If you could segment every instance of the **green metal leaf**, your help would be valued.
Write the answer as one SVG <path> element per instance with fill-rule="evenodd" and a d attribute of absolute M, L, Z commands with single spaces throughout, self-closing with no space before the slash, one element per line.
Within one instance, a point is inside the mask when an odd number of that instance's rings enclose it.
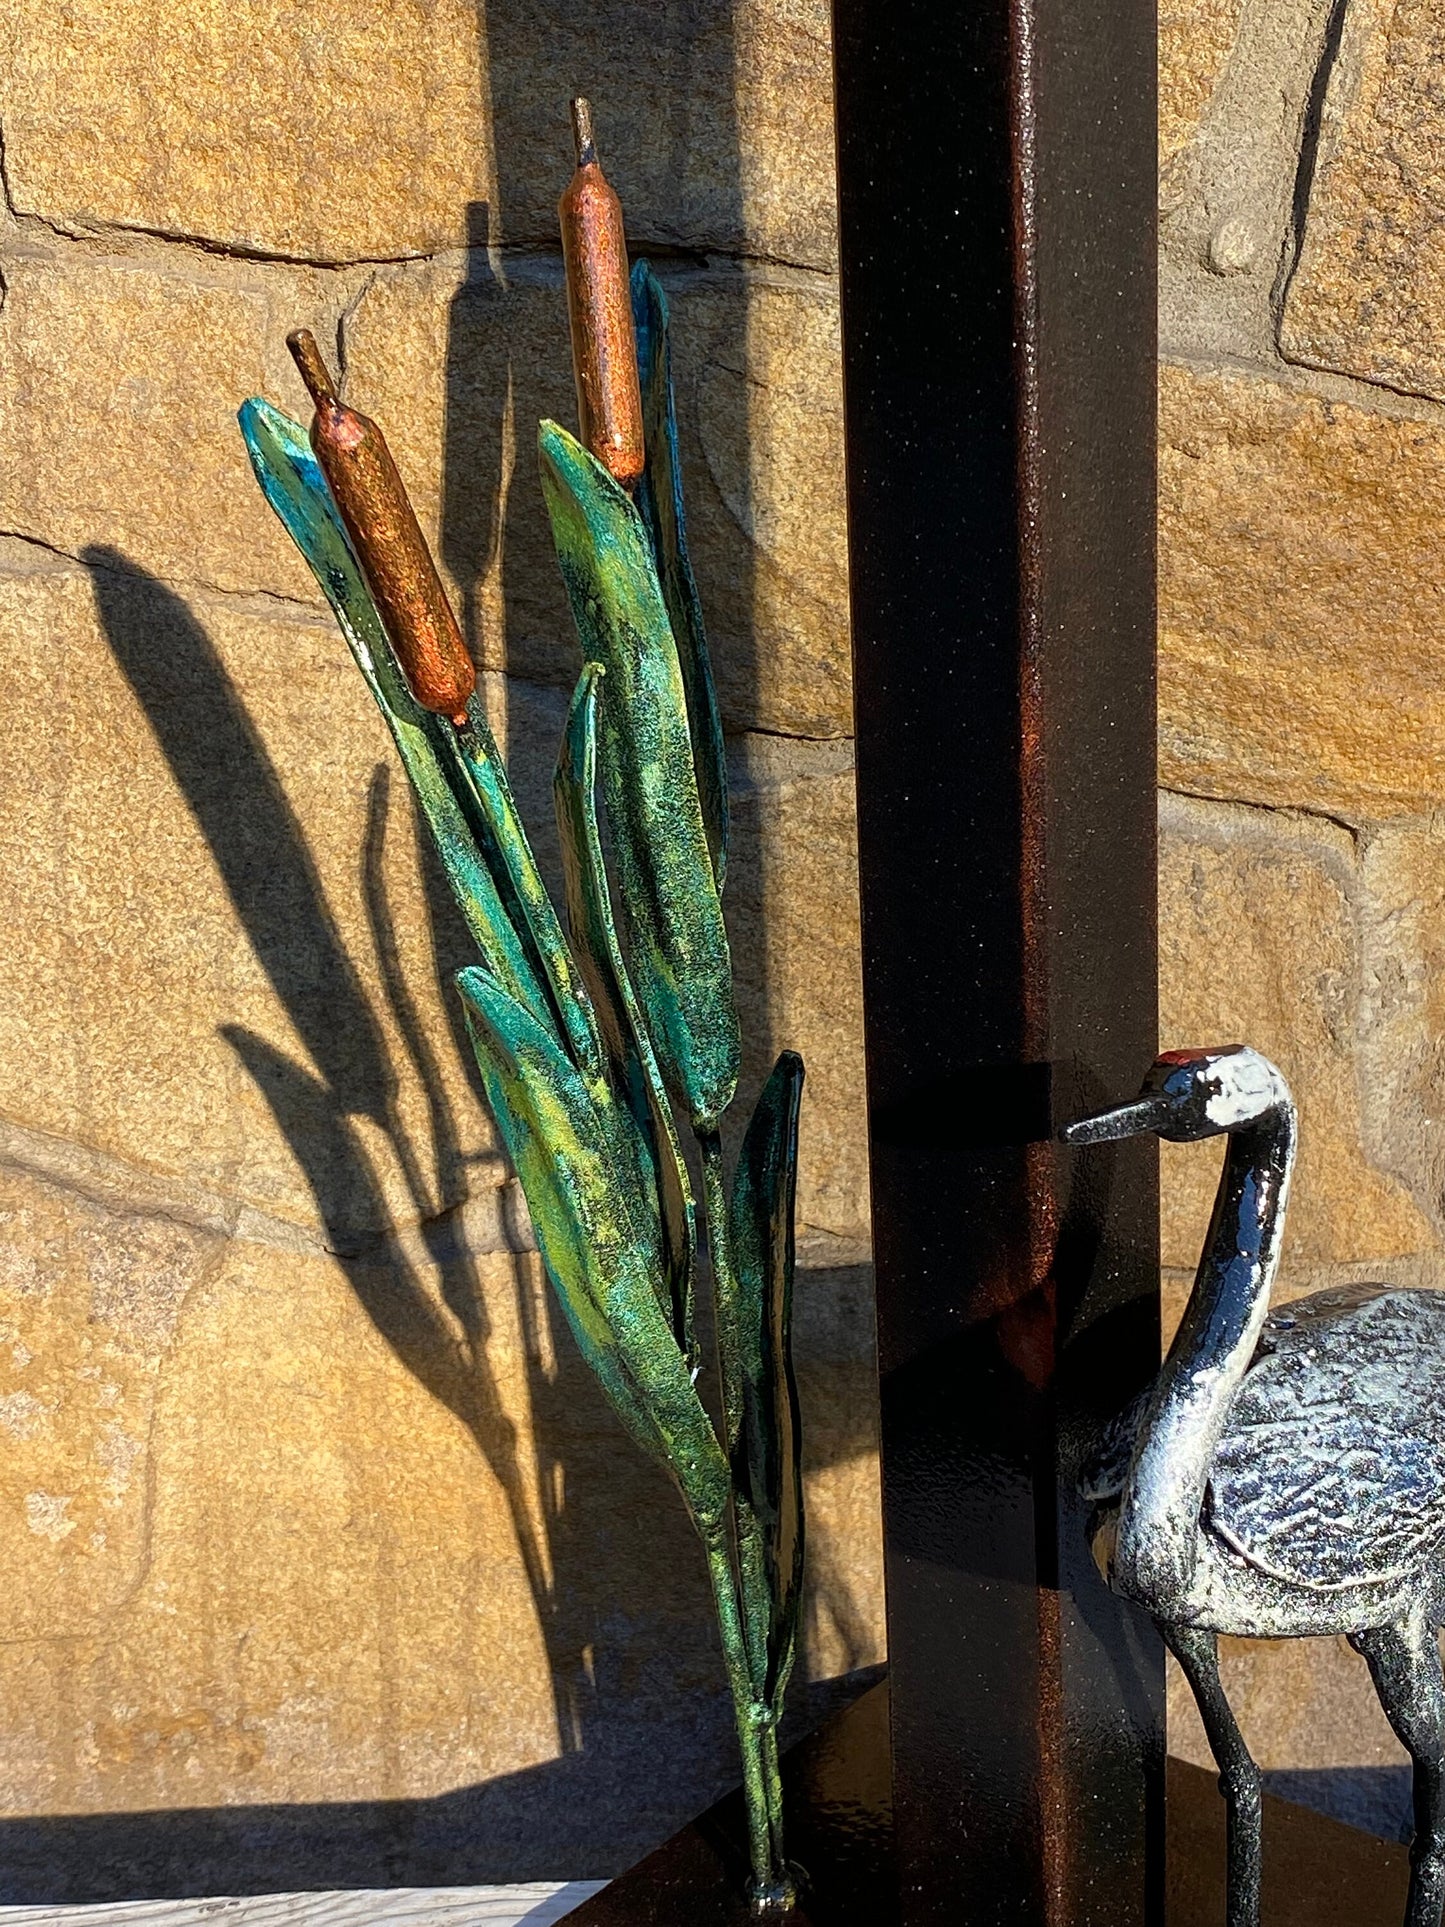
<path fill-rule="evenodd" d="M 726 935 L 699 796 L 680 664 L 645 527 L 630 497 L 579 443 L 554 423 L 542 422 L 539 437 L 542 477 L 559 561 L 586 659 L 600 661 L 608 671 L 602 694 L 602 784 L 619 873 L 634 981 L 662 1071 L 700 1130 L 711 1128 L 733 1096 L 738 1072 L 739 1040 Z"/>
<path fill-rule="evenodd" d="M 614 1081 L 645 1135 L 650 1154 L 647 1169 L 663 1231 L 663 1270 L 673 1331 L 696 1376 L 697 1361 L 693 1316 L 696 1245 L 695 1211 L 685 1166 L 658 1065 L 627 970 L 616 931 L 596 808 L 598 688 L 605 674 L 600 664 L 585 665 L 573 696 L 554 780 L 554 788 L 571 938 L 589 986 L 612 1064 Z"/>
<path fill-rule="evenodd" d="M 459 771 L 478 807 L 470 812 L 487 862 L 516 926 L 530 937 L 550 989 L 574 1061 L 594 1081 L 604 1074 L 603 1040 L 588 990 L 565 939 L 527 838 L 505 768 L 476 692 L 467 704 L 467 722 L 459 730 L 441 726 L 448 763 Z"/>
<path fill-rule="evenodd" d="M 735 1481 L 761 1532 L 771 1600 L 766 1697 L 773 1706 L 780 1702 L 793 1660 L 803 1567 L 803 1511 L 798 1398 L 790 1352 L 795 1245 L 794 1222 L 799 1114 L 804 1075 L 802 1059 L 784 1052 L 764 1088 L 745 1136 L 733 1182 L 730 1218 L 732 1258 L 736 1281 L 736 1347 L 741 1393 L 740 1425 L 733 1460 Z"/>
<path fill-rule="evenodd" d="M 473 695 L 463 730 L 417 704 L 392 651 L 324 476 L 301 426 L 263 400 L 253 397 L 239 411 L 241 428 L 260 487 L 318 580 L 376 702 L 384 715 L 426 817 L 456 900 L 492 976 L 541 1021 L 560 1030 L 580 1067 L 594 1079 L 604 1075 L 602 1041 L 585 987 L 579 978 L 546 894 L 479 700 Z"/>
<path fill-rule="evenodd" d="M 583 1353 L 635 1439 L 672 1471 L 701 1527 L 715 1531 L 725 1516 L 731 1490 L 727 1464 L 654 1288 L 647 1239 L 639 1234 L 628 1192 L 613 1163 L 613 1136 L 600 1115 L 598 1103 L 564 1053 L 535 1019 L 482 970 L 472 966 L 457 977 L 487 1095 L 525 1194 L 546 1267 Z"/>
<path fill-rule="evenodd" d="M 646 467 L 635 497 L 654 548 L 660 584 L 676 642 L 685 691 L 698 788 L 719 892 L 724 884 L 729 833 L 729 800 L 723 732 L 698 593 L 688 554 L 671 368 L 668 306 L 664 292 L 646 261 L 640 260 L 632 268 L 631 291 L 643 405 Z"/>

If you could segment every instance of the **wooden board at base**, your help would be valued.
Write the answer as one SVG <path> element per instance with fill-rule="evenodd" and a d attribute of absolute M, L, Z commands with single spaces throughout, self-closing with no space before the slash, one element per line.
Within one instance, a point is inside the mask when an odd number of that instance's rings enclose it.
<path fill-rule="evenodd" d="M 0 1927 L 553 1927 L 605 1883 L 584 1881 L 563 1883 L 542 1882 L 460 1889 L 396 1889 L 60 1906 L 0 1907 Z"/>

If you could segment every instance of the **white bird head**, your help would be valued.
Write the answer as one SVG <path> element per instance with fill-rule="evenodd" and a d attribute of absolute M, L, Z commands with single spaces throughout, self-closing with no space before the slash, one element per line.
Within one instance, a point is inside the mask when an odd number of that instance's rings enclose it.
<path fill-rule="evenodd" d="M 1193 1141 L 1246 1128 L 1272 1114 L 1293 1111 L 1291 1096 L 1285 1078 L 1271 1062 L 1249 1046 L 1233 1045 L 1218 1048 L 1167 1052 L 1155 1059 L 1137 1101 L 1070 1123 L 1059 1134 L 1065 1142 L 1078 1146 L 1116 1140 L 1153 1132 L 1170 1141 Z"/>

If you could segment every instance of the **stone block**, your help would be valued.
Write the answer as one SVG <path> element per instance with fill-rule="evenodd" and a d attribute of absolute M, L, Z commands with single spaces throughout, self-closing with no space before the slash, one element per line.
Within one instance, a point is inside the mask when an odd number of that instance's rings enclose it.
<path fill-rule="evenodd" d="M 0 796 L 0 922 L 4 928 L 0 1110 L 9 1119 L 319 1231 L 339 1249 L 449 1208 L 503 1174 L 493 1135 L 458 1051 L 449 975 L 469 951 L 430 857 L 419 859 L 409 799 L 382 723 L 331 621 L 220 601 L 189 605 L 153 577 L 119 571 L 103 550 L 90 571 L 56 564 L 0 578 L 0 727 L 14 780 Z"/>
<path fill-rule="evenodd" d="M 89 0 L 58 10 L 39 0 L 20 0 L 7 9 L 7 67 L 12 83 L 7 121 L 7 172 L 15 208 L 75 230 L 111 225 L 203 240 L 235 251 L 321 260 L 400 255 L 454 242 L 464 230 L 467 203 L 489 197 L 488 132 L 482 94 L 484 28 L 471 0 L 378 9 L 358 0 L 342 0 L 321 19 L 286 0 L 260 0 L 239 9 L 216 0 Z"/>
<path fill-rule="evenodd" d="M 1407 1185 L 1434 1226 L 1433 1255 L 1438 1272 L 1445 1240 L 1445 990 L 1445 818 L 1435 817 L 1392 823 L 1364 836 L 1361 857 L 1364 990 L 1357 1076 L 1369 1134 L 1379 1162 Z"/>
<path fill-rule="evenodd" d="M 1298 262 L 1282 315 L 1281 344 L 1287 357 L 1445 400 L 1445 240 L 1438 213 L 1445 182 L 1445 123 L 1441 117 L 1440 73 L 1445 54 L 1445 7 L 1440 0 L 1363 0 L 1349 9 L 1340 55 L 1332 71 Z"/>
<path fill-rule="evenodd" d="M 825 1250 L 865 1252 L 870 1240 L 854 782 L 850 744 L 803 745 L 755 737 L 742 743 L 734 759 L 734 849 L 725 899 L 746 1058 L 733 1123 L 740 1132 L 755 1094 L 782 1049 L 801 1052 L 807 1071 L 801 1126 L 798 1216 L 800 1238 L 819 1237 Z"/>
<path fill-rule="evenodd" d="M 1193 138 L 1210 102 L 1236 38 L 1244 8 L 1244 0 L 1174 0 L 1159 10 L 1159 155 L 1162 168 Z"/>
<path fill-rule="evenodd" d="M 169 1296 L 170 1328 L 148 1355 L 150 1412 L 127 1423 L 137 1442 L 128 1475 L 147 1498 L 128 1587 L 106 1591 L 86 1571 L 117 1515 L 103 1428 L 83 1465 L 68 1462 L 90 1442 L 84 1412 L 89 1386 L 70 1372 L 59 1411 L 42 1474 L 54 1521 L 24 1515 L 25 1554 L 11 1570 L 39 1594 L 22 1623 L 13 1618 L 14 1588 L 7 1590 L 5 1653 L 37 1664 L 6 1681 L 17 1716 L 4 1752 L 7 1813 L 38 1810 L 23 1735 L 47 1738 L 53 1770 L 38 1811 L 81 1812 L 420 1793 L 548 1757 L 557 1745 L 546 1654 L 520 1547 L 541 1528 L 518 1494 L 535 1487 L 528 1437 L 516 1445 L 515 1493 L 488 1467 L 484 1448 L 517 1428 L 525 1400 L 514 1276 L 536 1262 L 494 1258 L 475 1267 L 491 1328 L 476 1369 L 476 1397 L 494 1392 L 493 1433 L 481 1446 L 447 1402 L 445 1344 L 462 1351 L 461 1325 L 434 1302 L 435 1344 L 413 1347 L 408 1372 L 330 1258 L 242 1243 L 211 1252 L 208 1272 L 148 1267 L 157 1231 L 117 1214 L 90 1239 L 147 1271 L 146 1300 Z M 53 1243 L 42 1255 L 60 1319 L 42 1326 L 25 1298 L 10 1298 L 5 1311 L 34 1354 L 25 1372 L 39 1384 L 81 1342 L 91 1349 L 96 1401 L 123 1371 L 110 1319 L 64 1320 L 87 1337 L 64 1339 L 61 1321 L 95 1264 L 84 1238 L 72 1244 L 73 1283 Z M 0 1513 L 8 1537 L 19 1505 L 6 1494 Z"/>
<path fill-rule="evenodd" d="M 73 554 L 88 545 L 104 544 L 162 578 L 318 600 L 315 585 L 255 485 L 234 416 L 250 393 L 276 391 L 290 372 L 284 334 L 298 323 L 320 323 L 324 303 L 317 276 L 288 269 L 264 280 L 257 270 L 89 257 L 17 255 L 5 261 L 6 299 L 0 330 L 0 409 L 7 427 L 0 450 L 0 528 Z"/>
<path fill-rule="evenodd" d="M 572 166 L 566 100 L 580 88 L 593 96 L 605 161 L 626 201 L 634 235 L 688 248 L 734 250 L 818 267 L 830 264 L 834 238 L 828 9 L 818 0 L 695 0 L 662 10 L 641 0 L 604 0 L 581 15 L 507 1 L 480 9 L 470 0 L 387 7 L 340 0 L 320 19 L 291 0 L 255 0 L 240 9 L 214 0 L 83 0 L 59 10 L 41 0 L 15 0 L 4 15 L 7 182 L 15 209 L 79 233 L 109 225 L 198 240 L 242 253 L 325 262 L 396 259 L 480 241 L 556 241 L 555 204 Z"/>
<path fill-rule="evenodd" d="M 30 1815 L 90 1857 L 56 1876 L 105 1879 L 115 1842 L 86 1819 L 124 1813 L 126 1865 L 165 1863 L 170 1808 L 207 1809 L 206 1851 L 225 1850 L 224 1813 L 240 1810 L 242 1850 L 264 1837 L 337 1882 L 336 1832 L 348 1801 L 428 1803 L 364 1811 L 353 1846 L 367 1869 L 441 1860 L 441 1876 L 535 1878 L 547 1868 L 612 1873 L 728 1783 L 732 1741 L 700 1550 L 670 1482 L 626 1438 L 561 1326 L 536 1259 L 422 1241 L 347 1265 L 324 1253 L 224 1234 L 4 1163 L 0 1173 L 6 1253 L 0 1272 L 0 1543 L 7 1557 L 0 1663 L 7 1714 L 0 1758 L 10 1879 Z M 866 1278 L 860 1273 L 802 1279 L 803 1379 L 816 1556 L 802 1675 L 877 1658 L 881 1583 L 870 1407 L 856 1396 L 868 1368 Z"/>
<path fill-rule="evenodd" d="M 1160 471 L 1160 780 L 1180 790 L 1351 817 L 1386 817 L 1434 808 L 1445 780 L 1445 681 L 1440 674 L 1438 531 L 1445 516 L 1445 435 L 1434 419 L 1374 412 L 1241 373 L 1163 369 Z"/>
<path fill-rule="evenodd" d="M 1389 1147 L 1411 1128 L 1404 1117 L 1389 1125 L 1364 1111 L 1361 1064 L 1373 972 L 1367 970 L 1355 846 L 1347 832 L 1317 819 L 1236 809 L 1166 795 L 1161 815 L 1161 1035 L 1166 1049 L 1246 1041 L 1277 1062 L 1290 1084 L 1300 1112 L 1300 1150 L 1287 1221 L 1280 1285 L 1288 1291 L 1292 1276 L 1319 1265 L 1400 1259 L 1438 1246 L 1436 1208 L 1420 1202 L 1428 1193 L 1398 1176 Z M 1223 1145 L 1165 1145 L 1163 1149 L 1164 1263 L 1192 1272 L 1208 1223 Z"/>
<path fill-rule="evenodd" d="M 216 1230 L 149 1213 L 125 1216 L 101 1201 L 5 1165 L 0 1173 L 0 1429 L 5 1435 L 0 1485 L 0 1541 L 7 1577 L 0 1627 L 0 1642 L 95 1638 L 142 1584 L 147 1556 L 149 1454 L 160 1365 L 171 1348 L 182 1307 L 220 1263 L 224 1241 Z M 53 1762 L 41 1762 L 43 1784 Z"/>
<path fill-rule="evenodd" d="M 812 736 L 845 736 L 851 727 L 838 312 L 834 287 L 723 273 L 667 275 L 690 538 L 728 727 Z M 480 662 L 570 687 L 580 660 L 554 557 L 534 459 L 536 423 L 543 416 L 576 421 L 561 272 L 547 264 L 509 269 L 505 283 L 489 276 L 482 257 L 472 255 L 470 281 L 462 258 L 377 276 L 346 322 L 348 396 L 381 422 L 457 597 Z M 279 392 L 284 405 L 300 396 L 294 380 Z"/>
<path fill-rule="evenodd" d="M 808 1675 L 834 1678 L 883 1661 L 886 1656 L 881 1496 L 878 1461 L 878 1401 L 874 1317 L 874 1283 L 871 1265 L 853 1264 L 830 1269 L 799 1266 L 795 1299 L 795 1353 L 804 1430 L 803 1453 L 808 1543 L 803 1606 L 803 1651 Z"/>

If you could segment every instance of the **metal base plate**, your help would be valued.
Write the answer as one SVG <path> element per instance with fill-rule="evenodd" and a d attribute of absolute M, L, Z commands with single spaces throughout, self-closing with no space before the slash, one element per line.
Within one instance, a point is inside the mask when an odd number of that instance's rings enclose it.
<path fill-rule="evenodd" d="M 887 1684 L 883 1682 L 791 1750 L 784 1764 L 792 1854 L 808 1876 L 804 1902 L 787 1927 L 901 1927 L 903 1919 L 892 1856 Z M 1267 1795 L 1264 1804 L 1264 1927 L 1397 1927 L 1403 1916 L 1408 1869 L 1406 1849 Z M 732 1794 L 568 1917 L 568 1927 L 759 1927 L 741 1896 L 746 1868 L 741 1800 Z M 1224 1919 L 1224 1810 L 1211 1772 L 1171 1759 L 1167 1784 L 1167 1912 L 1164 1927 L 1219 1927 Z"/>

